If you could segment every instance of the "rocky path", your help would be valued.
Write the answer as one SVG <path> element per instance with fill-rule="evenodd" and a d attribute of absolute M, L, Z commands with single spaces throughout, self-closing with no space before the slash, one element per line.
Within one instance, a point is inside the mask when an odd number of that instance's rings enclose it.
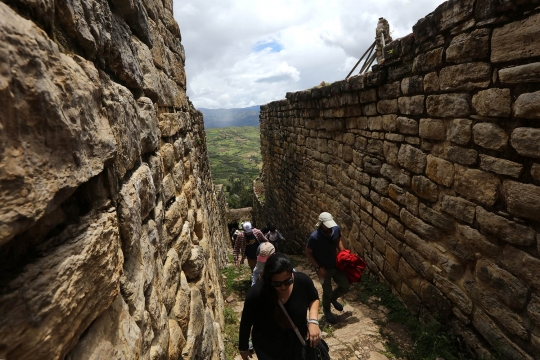
<path fill-rule="evenodd" d="M 385 349 L 378 322 L 385 319 L 387 308 L 367 305 L 355 300 L 355 293 L 351 290 L 341 301 L 344 305 L 344 310 L 340 313 L 333 310 L 338 320 L 334 326 L 325 322 L 321 308 L 320 313 L 320 325 L 323 332 L 323 337 L 330 347 L 330 355 L 332 360 L 348 360 L 352 359 L 371 360 L 384 360 L 389 358 L 383 354 Z M 296 270 L 306 273 L 313 279 L 320 296 L 322 297 L 322 288 L 314 271 L 308 265 L 304 257 L 298 256 L 292 256 L 296 264 Z M 243 306 L 243 297 L 232 295 L 227 300 L 231 302 L 227 305 L 233 308 L 239 319 Z M 241 360 L 240 355 L 236 355 L 235 360 Z M 257 359 L 255 354 L 252 359 Z"/>

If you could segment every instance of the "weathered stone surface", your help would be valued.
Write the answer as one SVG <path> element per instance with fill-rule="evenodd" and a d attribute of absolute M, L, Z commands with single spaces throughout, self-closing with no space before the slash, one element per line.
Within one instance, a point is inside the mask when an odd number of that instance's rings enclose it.
<path fill-rule="evenodd" d="M 458 286 L 450 281 L 439 275 L 435 274 L 434 278 L 436 286 L 455 304 L 465 313 L 468 314 L 472 313 L 473 307 L 473 303 L 467 294 Z"/>
<path fill-rule="evenodd" d="M 120 246 L 120 240 L 115 210 L 111 208 L 104 212 L 97 212 L 80 219 L 79 223 L 70 225 L 61 233 L 35 249 L 43 255 L 25 268 L 8 286 L 9 291 L 0 297 L 0 307 L 3 311 L 3 318 L 0 324 L 0 336 L 6 358 L 63 358 L 76 343 L 79 337 L 98 315 L 108 308 L 119 293 L 119 280 L 122 269 L 123 258 Z M 21 299 L 25 299 L 25 306 L 21 306 Z"/>
<path fill-rule="evenodd" d="M 393 165 L 398 165 L 398 145 L 392 142 L 386 141 L 383 144 L 383 152 L 387 163 Z"/>
<path fill-rule="evenodd" d="M 404 117 L 398 117 L 397 119 L 399 132 L 406 134 L 417 135 L 418 133 L 418 128 L 419 126 L 417 121 L 416 120 Z"/>
<path fill-rule="evenodd" d="M 182 269 L 186 276 L 187 280 L 194 280 L 198 278 L 201 274 L 201 272 L 205 264 L 204 251 L 202 247 L 196 245 L 191 248 L 191 255 L 187 261 L 182 265 Z"/>
<path fill-rule="evenodd" d="M 384 163 L 382 166 L 380 171 L 381 175 L 390 180 L 398 185 L 407 187 L 410 186 L 410 175 L 404 170 L 398 167 Z"/>
<path fill-rule="evenodd" d="M 145 97 L 141 97 L 137 100 L 137 104 L 139 112 L 139 118 L 141 122 L 140 143 L 141 154 L 143 154 L 154 151 L 158 148 L 160 135 L 158 124 L 156 111 L 151 99 Z"/>
<path fill-rule="evenodd" d="M 109 308 L 99 315 L 79 341 L 73 350 L 67 355 L 66 359 L 70 360 L 81 359 L 101 359 L 118 357 L 128 359 L 140 358 L 140 353 L 142 338 L 141 331 L 129 313 L 129 307 L 119 294 Z"/>
<path fill-rule="evenodd" d="M 191 287 L 189 322 L 186 339 L 186 344 L 182 351 L 182 357 L 189 359 L 194 359 L 196 354 L 199 350 L 199 347 L 203 339 L 202 338 L 205 322 L 203 321 L 204 317 L 205 309 L 201 294 L 197 287 Z"/>
<path fill-rule="evenodd" d="M 130 88 L 135 89 L 143 89 L 143 77 L 142 73 L 136 52 L 131 45 L 131 32 L 124 20 L 115 14 L 112 14 L 112 28 L 111 39 L 112 39 L 108 64 L 108 66 L 112 72 Z"/>
<path fill-rule="evenodd" d="M 426 223 L 420 219 L 416 217 L 405 209 L 402 209 L 400 213 L 400 218 L 402 222 L 414 232 L 419 235 L 424 239 L 428 241 L 434 241 L 439 240 L 440 234 L 438 230 L 434 227 Z"/>
<path fill-rule="evenodd" d="M 433 209 L 427 206 L 420 202 L 419 207 L 419 214 L 422 219 L 435 226 L 445 231 L 450 232 L 454 230 L 454 220 L 448 216 Z"/>
<path fill-rule="evenodd" d="M 457 146 L 451 146 L 447 148 L 447 153 L 446 155 L 447 159 L 455 163 L 458 163 L 464 165 L 471 165 L 476 164 L 478 155 L 477 151 L 473 149 L 470 149 Z"/>
<path fill-rule="evenodd" d="M 473 107 L 480 116 L 505 117 L 509 117 L 511 114 L 511 102 L 512 104 L 510 89 L 501 89 L 493 88 L 477 92 L 477 94 L 473 96 L 472 101 Z"/>
<path fill-rule="evenodd" d="M 480 308 L 488 314 L 510 332 L 524 339 L 528 339 L 528 331 L 526 330 L 523 318 L 505 306 L 501 302 L 490 290 L 471 280 L 469 280 L 464 282 L 464 286 L 469 294 L 477 305 L 478 308 Z"/>
<path fill-rule="evenodd" d="M 79 57 L 72 58 L 61 53 L 55 43 L 46 37 L 45 33 L 32 23 L 16 14 L 6 4 L 0 4 L 0 41 L 2 45 L 1 58 L 10 60 L 0 72 L 0 89 L 2 108 L 0 119 L 2 125 L 1 148 L 2 170 L 0 178 L 4 191 L 0 213 L 0 244 L 4 244 L 17 234 L 21 233 L 46 214 L 57 208 L 78 186 L 103 170 L 103 164 L 113 158 L 117 149 L 111 128 L 101 108 L 101 85 L 97 69 L 89 62 Z M 22 127 L 19 119 L 24 119 L 26 126 Z M 82 113 L 78 112 L 81 107 L 87 109 Z"/>
<path fill-rule="evenodd" d="M 513 84 L 535 82 L 540 82 L 540 62 L 526 64 L 502 69 L 498 71 L 499 80 L 504 84 Z"/>
<path fill-rule="evenodd" d="M 452 196 L 442 196 L 441 206 L 442 210 L 467 223 L 472 224 L 475 217 L 476 205 L 473 203 L 461 198 Z"/>
<path fill-rule="evenodd" d="M 433 140 L 445 140 L 445 129 L 443 120 L 433 119 L 420 119 L 419 126 L 419 133 L 420 137 Z"/>
<path fill-rule="evenodd" d="M 497 199 L 498 195 L 498 191 L 500 184 L 500 180 L 493 174 L 479 170 L 467 168 L 459 165 L 455 165 L 454 189 L 460 194 L 471 201 L 475 201 L 488 206 L 493 206 Z"/>
<path fill-rule="evenodd" d="M 495 173 L 512 177 L 519 178 L 520 175 L 523 169 L 523 165 L 507 160 L 502 159 L 489 156 L 488 155 L 480 154 L 480 168 L 483 170 L 490 171 Z"/>
<path fill-rule="evenodd" d="M 519 96 L 515 102 L 514 107 L 514 116 L 519 118 L 534 119 L 540 119 L 540 91 L 530 93 L 526 93 Z"/>
<path fill-rule="evenodd" d="M 462 247 L 465 253 L 463 257 L 470 261 L 474 261 L 476 258 L 476 249 L 486 256 L 495 257 L 499 254 L 500 248 L 477 230 L 465 225 L 458 224 L 456 225 L 457 233 L 457 238 L 461 241 L 457 242 L 456 251 L 462 252 Z"/>
<path fill-rule="evenodd" d="M 424 80 L 424 91 L 427 93 L 431 93 L 438 92 L 440 88 L 439 76 L 438 76 L 437 72 L 433 72 L 425 75 Z"/>
<path fill-rule="evenodd" d="M 436 9 L 436 11 L 440 17 L 439 26 L 440 32 L 455 26 L 460 22 L 466 19 L 471 16 L 474 7 L 475 1 L 471 0 L 466 0 L 464 1 L 449 1 L 442 4 Z"/>
<path fill-rule="evenodd" d="M 178 359 L 182 354 L 182 350 L 186 343 L 186 340 L 182 331 L 177 321 L 169 318 L 169 329 L 170 335 L 168 347 L 168 359 Z"/>
<path fill-rule="evenodd" d="M 524 59 L 540 55 L 540 45 L 534 41 L 540 34 L 540 14 L 535 14 L 523 20 L 510 23 L 494 30 L 491 41 L 491 61 L 495 63 Z"/>
<path fill-rule="evenodd" d="M 436 202 L 438 198 L 438 188 L 437 184 L 427 178 L 423 176 L 413 176 L 412 181 L 412 188 L 415 194 L 424 199 L 434 202 Z"/>
<path fill-rule="evenodd" d="M 481 228 L 484 232 L 492 234 L 510 243 L 518 245 L 525 246 L 532 244 L 535 239 L 535 233 L 533 229 L 489 212 L 480 207 L 476 207 L 476 218 Z"/>
<path fill-rule="evenodd" d="M 401 91 L 402 91 L 404 95 L 411 95 L 422 94 L 424 90 L 423 85 L 423 78 L 424 77 L 416 75 L 418 76 L 414 76 L 403 79 L 401 83 Z"/>
<path fill-rule="evenodd" d="M 521 127 L 514 129 L 511 135 L 511 144 L 516 150 L 520 155 L 532 157 L 536 158 L 540 158 L 540 129 L 532 128 Z"/>
<path fill-rule="evenodd" d="M 404 97 L 400 97 L 398 100 L 399 110 L 402 114 L 409 115 L 421 115 L 424 111 L 424 101 L 425 95 L 416 95 L 418 96 Z"/>
<path fill-rule="evenodd" d="M 384 115 L 382 118 L 382 126 L 383 130 L 391 132 L 393 132 L 397 130 L 397 115 Z"/>
<path fill-rule="evenodd" d="M 476 277 L 491 289 L 499 298 L 502 301 L 509 306 L 519 310 L 525 306 L 528 300 L 528 290 L 524 283 L 514 276 L 496 265 L 485 259 L 479 259 L 477 262 L 475 271 Z"/>
<path fill-rule="evenodd" d="M 426 175 L 432 180 L 433 180 L 439 184 L 449 187 L 451 186 L 454 180 L 454 168 L 453 164 L 443 159 L 434 156 L 430 154 L 431 155 L 427 155 L 427 160 Z"/>
<path fill-rule="evenodd" d="M 455 93 L 454 94 L 434 95 L 428 96 L 426 103 L 427 111 L 428 115 L 436 117 L 455 117 L 455 118 L 468 116 L 470 112 L 469 102 L 470 96 L 469 94 Z"/>
<path fill-rule="evenodd" d="M 442 58 L 444 50 L 443 48 L 439 48 L 427 52 L 427 53 L 420 54 L 414 59 L 413 68 L 413 72 L 427 72 L 433 70 L 442 65 Z"/>
<path fill-rule="evenodd" d="M 396 98 L 391 100 L 382 100 L 377 103 L 377 109 L 378 113 L 383 114 L 393 114 L 397 113 L 398 105 L 397 106 L 397 102 Z"/>
<path fill-rule="evenodd" d="M 538 221 L 540 221 L 540 187 L 530 184 L 525 184 L 509 180 L 505 180 L 503 183 L 502 192 L 507 205 L 507 208 L 510 213 L 514 215 L 519 216 Z"/>
<path fill-rule="evenodd" d="M 471 129 L 472 121 L 467 119 L 453 119 L 449 124 L 447 131 L 447 138 L 452 142 L 459 145 L 466 145 L 469 143 L 471 136 Z"/>
<path fill-rule="evenodd" d="M 398 155 L 398 161 L 401 166 L 414 173 L 420 174 L 424 171 L 426 164 L 426 155 L 420 150 L 412 146 L 406 144 L 402 144 L 400 148 Z"/>
<path fill-rule="evenodd" d="M 508 244 L 503 250 L 502 257 L 502 263 L 503 267 L 529 285 L 530 285 L 537 289 L 540 289 L 540 280 L 537 275 L 540 270 L 540 260 Z"/>
<path fill-rule="evenodd" d="M 522 350 L 506 336 L 490 318 L 490 317 L 480 310 L 475 310 L 472 321 L 473 325 L 492 346 L 498 346 L 500 352 L 504 358 L 524 360 L 533 360 L 533 358 Z"/>
<path fill-rule="evenodd" d="M 439 75 L 440 89 L 444 91 L 467 90 L 469 91 L 480 88 L 485 88 L 490 84 L 491 76 L 491 65 L 488 63 L 467 63 L 463 64 L 445 67 L 441 70 Z"/>
<path fill-rule="evenodd" d="M 371 89 L 363 91 L 360 91 L 359 95 L 359 99 L 360 103 L 368 103 L 377 101 L 377 93 L 376 89 L 372 88 Z"/>
<path fill-rule="evenodd" d="M 540 295 L 537 293 L 533 293 L 531 297 L 531 299 L 527 307 L 527 313 L 532 320 L 538 325 L 540 324 Z"/>
<path fill-rule="evenodd" d="M 401 94 L 400 91 L 400 83 L 401 82 L 398 81 L 394 82 L 379 86 L 378 91 L 380 100 L 381 99 L 395 99 Z"/>
<path fill-rule="evenodd" d="M 461 34 L 454 37 L 446 51 L 446 62 L 459 63 L 477 60 L 484 60 L 488 58 L 490 29 L 476 29 L 470 33 Z"/>
<path fill-rule="evenodd" d="M 531 167 L 531 172 L 530 170 L 531 175 L 535 180 L 539 181 L 540 179 L 540 164 L 536 163 L 534 163 Z"/>
<path fill-rule="evenodd" d="M 491 150 L 503 151 L 507 149 L 508 140 L 508 136 L 502 128 L 496 124 L 492 123 L 479 123 L 473 126 L 473 136 L 475 144 Z"/>

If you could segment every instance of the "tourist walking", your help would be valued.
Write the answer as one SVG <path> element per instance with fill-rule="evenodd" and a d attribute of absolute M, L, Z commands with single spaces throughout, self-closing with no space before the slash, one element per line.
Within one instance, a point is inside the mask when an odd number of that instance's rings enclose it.
<path fill-rule="evenodd" d="M 253 272 L 257 262 L 257 249 L 260 244 L 267 241 L 267 239 L 259 229 L 253 228 L 250 222 L 244 222 L 242 226 L 243 231 L 238 234 L 234 245 L 233 252 L 235 264 L 238 268 L 239 264 L 244 264 L 244 259 L 248 258 L 248 264 L 252 272 Z M 239 255 L 241 255 L 241 259 L 239 262 Z"/>
<path fill-rule="evenodd" d="M 275 253 L 275 249 L 273 245 L 268 241 L 260 244 L 257 250 L 257 262 L 255 267 L 252 273 L 252 287 L 258 280 L 260 275 L 263 271 L 268 257 Z"/>
<path fill-rule="evenodd" d="M 279 250 L 279 242 L 285 240 L 283 236 L 281 234 L 276 228 L 273 224 L 267 224 L 267 228 L 268 230 L 265 234 L 264 230 L 263 232 L 266 237 L 274 246 L 277 253 Z"/>
<path fill-rule="evenodd" d="M 307 242 L 305 253 L 308 260 L 314 267 L 317 274 L 321 282 L 323 291 L 322 301 L 324 314 L 327 321 L 332 324 L 337 321 L 329 306 L 332 304 L 337 311 L 343 311 L 343 306 L 336 299 L 350 289 L 350 284 L 345 273 L 336 267 L 336 256 L 338 252 L 344 249 L 341 239 L 341 232 L 340 228 L 334 220 L 331 214 L 327 212 L 323 212 L 319 215 L 315 230 L 310 236 Z M 332 279 L 337 283 L 336 289 L 332 290 Z"/>
<path fill-rule="evenodd" d="M 301 336 L 313 347 L 317 346 L 321 338 L 319 326 L 317 321 L 319 305 L 318 293 L 310 277 L 302 272 L 293 272 L 293 267 L 288 257 L 284 254 L 275 253 L 267 259 L 261 282 L 257 282 L 247 293 L 241 318 L 239 333 L 239 350 L 243 360 L 247 360 L 251 356 L 249 350 L 249 338 L 251 333 L 254 350 L 259 360 L 279 360 L 302 359 L 302 345 L 285 314 L 277 302 L 281 302 L 292 321 L 298 329 Z M 306 314 L 309 310 L 309 316 L 306 322 Z"/>

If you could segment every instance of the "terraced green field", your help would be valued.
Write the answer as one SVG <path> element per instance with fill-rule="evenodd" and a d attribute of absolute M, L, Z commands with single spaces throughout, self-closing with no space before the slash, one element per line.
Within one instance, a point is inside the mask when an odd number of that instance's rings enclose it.
<path fill-rule="evenodd" d="M 259 127 L 230 127 L 226 128 L 214 128 L 206 130 L 208 150 L 211 170 L 214 184 L 221 184 L 230 185 L 228 180 L 231 175 L 235 177 L 241 177 L 246 176 L 252 179 L 257 177 L 262 166 L 262 160 L 260 150 L 260 131 Z"/>

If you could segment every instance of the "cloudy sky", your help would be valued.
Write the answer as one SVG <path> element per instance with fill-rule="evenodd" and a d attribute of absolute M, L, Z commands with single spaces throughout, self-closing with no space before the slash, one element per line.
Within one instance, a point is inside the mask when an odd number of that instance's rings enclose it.
<path fill-rule="evenodd" d="M 238 108 L 264 104 L 285 97 L 286 92 L 306 89 L 318 85 L 321 81 L 330 82 L 344 79 L 359 58 L 374 41 L 375 30 L 379 17 L 384 17 L 389 21 L 393 39 L 412 33 L 412 27 L 418 20 L 434 10 L 444 0 L 185 0 L 174 0 L 174 16 L 180 26 L 183 44 L 185 48 L 188 95 L 197 108 Z"/>

